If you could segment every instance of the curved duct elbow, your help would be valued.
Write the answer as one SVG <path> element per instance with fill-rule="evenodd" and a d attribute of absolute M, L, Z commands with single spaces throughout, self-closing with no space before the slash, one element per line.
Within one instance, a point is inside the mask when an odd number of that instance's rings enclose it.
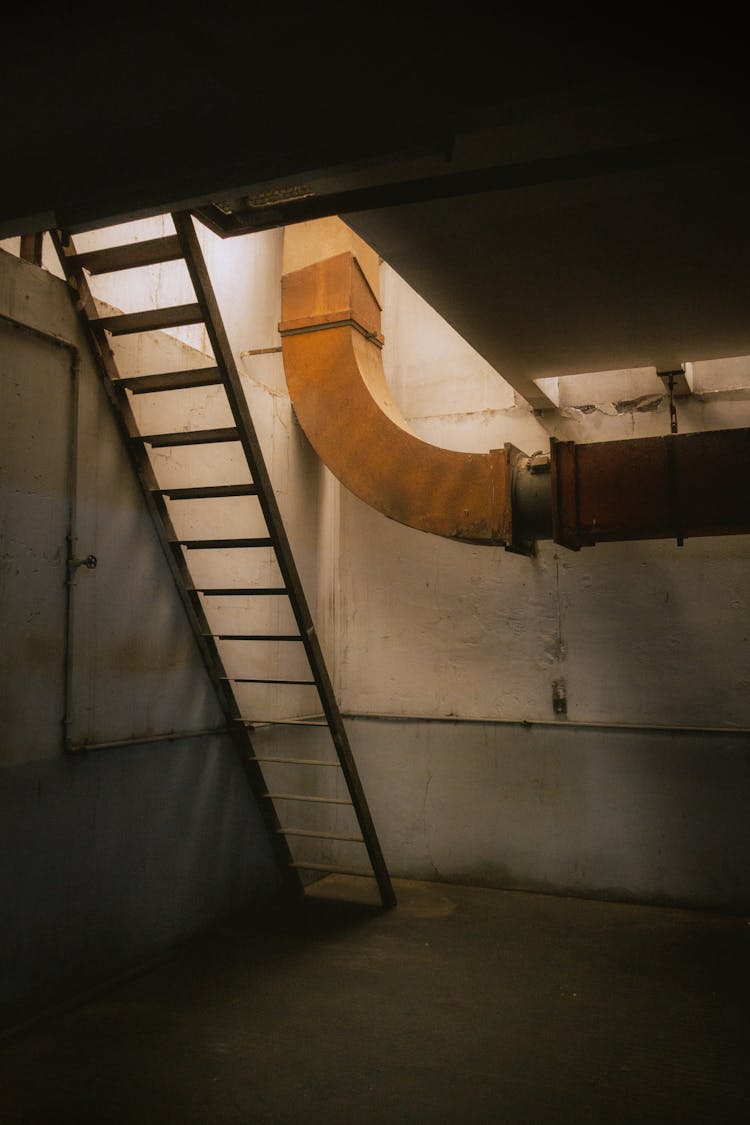
<path fill-rule="evenodd" d="M 508 544 L 511 539 L 510 479 L 506 449 L 481 454 L 461 453 L 430 445 L 412 432 L 390 395 L 382 366 L 379 304 L 352 252 L 345 252 L 284 275 L 282 286 L 282 349 L 288 387 L 297 418 L 316 452 L 338 479 L 356 496 L 392 519 L 423 531 L 476 544 Z"/>

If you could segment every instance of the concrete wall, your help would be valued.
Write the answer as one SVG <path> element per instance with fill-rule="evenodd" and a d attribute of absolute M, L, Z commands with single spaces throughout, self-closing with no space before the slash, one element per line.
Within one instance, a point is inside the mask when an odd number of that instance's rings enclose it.
<path fill-rule="evenodd" d="M 259 815 L 229 740 L 223 734 L 147 742 L 169 732 L 187 733 L 221 727 L 222 717 L 62 281 L 0 250 L 0 613 L 3 623 L 0 678 L 0 1026 L 7 1026 L 137 963 L 221 916 L 278 890 L 280 880 Z M 66 541 L 71 515 L 73 385 L 78 368 L 76 554 L 97 556 L 98 568 L 78 570 L 73 593 L 69 734 L 73 744 L 144 739 L 144 744 L 65 755 L 63 751 L 66 650 Z M 155 369 L 206 364 L 206 356 L 163 336 L 142 353 L 124 358 L 152 362 Z M 289 429 L 289 409 L 258 374 L 252 389 L 267 440 L 274 441 L 272 419 Z M 300 535 L 317 517 L 296 495 L 288 505 L 301 504 Z M 283 470 L 292 457 L 280 446 L 277 455 Z"/>
<path fill-rule="evenodd" d="M 746 739 L 730 735 L 587 728 L 566 724 L 526 726 L 493 722 L 384 720 L 353 718 L 346 722 L 360 760 L 363 783 L 374 808 L 381 810 L 378 822 L 382 847 L 393 875 L 566 895 L 744 913 L 750 905 L 746 874 L 748 850 L 747 794 L 750 783 L 750 756 Z"/>
<path fill-rule="evenodd" d="M 430 537 L 388 520 L 341 489 L 338 558 L 338 685 L 344 711 L 353 717 L 352 734 L 392 872 L 397 875 L 744 911 L 750 904 L 745 868 L 750 850 L 750 822 L 746 816 L 750 715 L 750 544 L 747 536 L 688 540 L 681 549 L 672 541 L 601 545 L 575 553 L 541 542 L 536 559 Z M 490 368 L 387 267 L 382 267 L 384 363 L 393 394 L 419 436 L 452 449 L 485 451 L 511 441 L 527 452 L 548 448 L 550 435 L 581 442 L 669 433 L 668 409 L 655 370 L 601 373 L 559 380 L 564 407 L 552 417 L 534 415 Z M 745 360 L 701 365 L 699 395 L 677 404 L 681 432 L 750 425 Z M 564 683 L 568 718 L 553 711 L 553 686 Z M 697 731 L 667 733 L 642 727 L 700 727 Z M 744 734 L 714 735 L 713 728 L 745 728 Z M 382 722 L 386 714 L 405 721 Z"/>
<path fill-rule="evenodd" d="M 196 229 L 293 552 L 312 612 L 316 618 L 321 570 L 319 527 L 326 518 L 321 507 L 321 469 L 297 424 L 287 394 L 278 331 L 283 240 L 282 230 L 223 241 L 197 222 Z M 126 311 L 191 302 L 195 298 L 184 263 L 178 262 L 91 278 L 94 297 L 107 308 Z M 222 387 L 135 397 L 131 403 L 143 433 L 233 425 Z M 152 460 L 157 477 L 164 486 L 238 482 L 250 479 L 240 450 L 235 445 L 154 450 Z M 266 530 L 257 500 L 251 498 L 207 504 L 203 501 L 171 507 L 178 533 L 221 537 L 263 535 Z M 270 551 L 191 552 L 190 566 L 198 585 L 278 585 L 278 573 Z M 293 631 L 293 619 L 286 598 L 210 600 L 210 621 L 236 632 Z M 306 673 L 306 661 L 287 645 L 273 651 L 234 644 L 220 648 L 232 671 L 294 676 Z M 309 689 L 299 690 L 244 687 L 244 699 L 259 715 L 304 714 L 316 709 L 317 699 Z M 87 250 L 174 233 L 171 219 L 166 216 L 77 236 L 76 248 Z M 171 366 L 147 334 L 139 337 L 122 337 L 112 342 L 122 376 L 166 369 Z M 162 350 L 171 338 L 196 349 L 186 366 L 211 364 L 211 352 L 205 329 L 201 325 L 177 328 L 158 335 Z M 324 612 L 319 625 L 323 647 L 328 651 L 329 637 Z M 244 629 L 252 621 L 257 627 Z"/>
<path fill-rule="evenodd" d="M 748 910 L 748 737 L 707 728 L 750 728 L 747 537 L 599 546 L 576 554 L 542 543 L 535 559 L 445 541 L 392 523 L 345 492 L 312 455 L 288 401 L 278 343 L 281 231 L 225 242 L 200 234 L 290 538 L 337 687 L 387 862 L 394 875 L 726 910 Z M 8 1020 L 27 1006 L 104 975 L 278 884 L 262 831 L 228 746 L 217 737 L 61 757 L 64 486 L 70 379 L 69 353 L 4 328 L 4 354 L 14 357 L 4 377 L 4 434 L 3 586 L 12 643 L 3 668 L 2 870 L 6 901 L 20 904 L 4 934 Z M 217 723 L 217 711 L 101 395 L 82 349 L 79 481 L 79 554 L 97 553 L 100 567 L 76 578 L 74 738 L 104 740 Z M 384 265 L 381 270 L 386 372 L 395 397 L 419 436 L 449 448 L 484 451 L 511 441 L 527 452 L 547 448 L 550 435 L 587 441 L 669 432 L 663 389 L 651 370 L 560 379 L 561 410 L 551 419 L 533 414 L 492 369 Z M 0 311 L 80 344 L 61 282 L 1 254 Z M 750 424 L 743 360 L 700 370 L 700 394 L 679 407 L 681 431 Z M 145 396 L 135 404 L 145 429 L 226 424 L 219 395 Z M 174 333 L 149 345 L 125 341 L 117 347 L 124 374 L 173 366 L 175 347 L 188 367 L 206 363 L 204 338 Z M 153 455 L 164 484 L 215 482 L 218 471 L 231 478 L 242 466 L 176 449 Z M 196 577 L 223 584 L 273 576 L 268 561 L 209 553 L 194 560 Z M 257 510 L 223 508 L 212 525 L 200 505 L 182 508 L 180 531 L 254 534 Z M 302 673 L 288 647 L 274 656 L 225 647 L 230 672 Z M 270 715 L 310 713 L 310 697 L 248 688 L 247 707 Z M 214 603 L 215 622 L 282 624 L 280 600 L 265 608 Z M 274 729 L 259 735 L 259 745 L 326 753 L 320 731 Z M 180 276 L 160 266 L 145 276 L 147 295 L 168 304 L 191 299 Z M 99 300 L 117 308 L 143 308 L 143 289 L 96 286 Z M 88 235 L 81 247 L 159 234 L 161 225 Z M 567 719 L 553 711 L 553 687 L 565 683 Z M 356 863 L 355 854 L 311 854 L 310 858 Z"/>

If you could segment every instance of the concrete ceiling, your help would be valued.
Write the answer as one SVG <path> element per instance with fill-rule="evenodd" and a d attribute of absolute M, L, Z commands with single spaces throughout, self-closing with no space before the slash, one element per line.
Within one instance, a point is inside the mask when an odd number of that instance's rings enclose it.
<path fill-rule="evenodd" d="M 101 24 L 82 8 L 36 26 L 19 16 L 3 42 L 4 174 L 0 188 L 0 237 L 57 224 L 82 229 L 172 208 L 197 206 L 235 230 L 253 230 L 338 212 L 502 374 L 534 401 L 536 378 L 633 366 L 674 367 L 685 361 L 750 353 L 750 258 L 748 117 L 739 28 L 641 23 L 636 13 L 603 25 L 571 23 L 567 13 L 546 21 L 538 10 L 510 21 L 489 11 L 479 17 L 401 12 L 391 20 L 381 8 L 368 27 L 353 22 L 351 8 L 325 9 L 227 11 L 209 22 L 176 10 L 143 19 L 130 8 L 117 26 Z"/>

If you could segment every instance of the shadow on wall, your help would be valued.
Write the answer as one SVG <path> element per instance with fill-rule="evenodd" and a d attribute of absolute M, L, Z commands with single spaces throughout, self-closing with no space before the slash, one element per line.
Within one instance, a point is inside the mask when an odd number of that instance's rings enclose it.
<path fill-rule="evenodd" d="M 235 754 L 224 737 L 140 746 L 31 763 L 3 771 L 2 819 L 5 837 L 13 843 L 0 851 L 0 886 L 3 901 L 14 905 L 2 930 L 2 991 L 0 995 L 0 1025 L 11 1026 L 147 960 L 217 919 L 278 891 L 281 884 L 264 828 Z"/>

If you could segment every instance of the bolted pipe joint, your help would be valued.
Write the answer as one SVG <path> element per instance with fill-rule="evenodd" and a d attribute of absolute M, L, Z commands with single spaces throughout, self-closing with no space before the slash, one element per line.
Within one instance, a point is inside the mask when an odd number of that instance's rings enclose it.
<path fill-rule="evenodd" d="M 507 551 L 528 555 L 535 555 L 535 544 L 538 539 L 552 539 L 552 515 L 551 460 L 549 454 L 542 451 L 527 455 L 508 442 L 505 447 L 507 457 L 510 519 L 510 540 L 506 547 Z"/>

